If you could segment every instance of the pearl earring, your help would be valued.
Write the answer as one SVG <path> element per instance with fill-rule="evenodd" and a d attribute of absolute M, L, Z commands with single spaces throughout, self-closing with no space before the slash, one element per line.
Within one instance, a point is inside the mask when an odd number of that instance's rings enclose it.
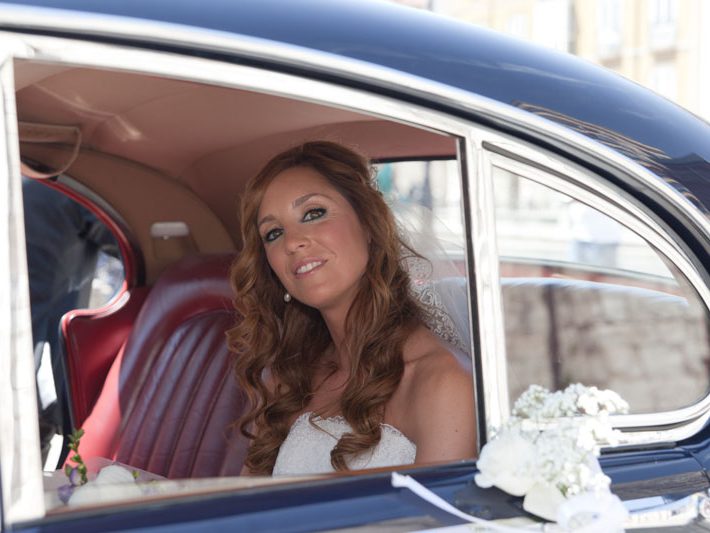
<path fill-rule="evenodd" d="M 292 299 L 291 295 L 287 292 L 286 291 L 283 297 L 284 302 L 289 303 L 291 300 Z"/>

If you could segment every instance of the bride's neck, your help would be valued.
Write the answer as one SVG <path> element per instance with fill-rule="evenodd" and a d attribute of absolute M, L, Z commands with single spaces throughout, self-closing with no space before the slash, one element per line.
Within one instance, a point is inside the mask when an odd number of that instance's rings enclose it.
<path fill-rule="evenodd" d="M 328 329 L 331 338 L 332 344 L 328 351 L 324 354 L 328 360 L 333 360 L 339 369 L 346 369 L 350 367 L 350 355 L 346 347 L 345 332 L 345 316 L 333 316 L 333 314 L 328 314 L 322 313 L 323 318 Z"/>

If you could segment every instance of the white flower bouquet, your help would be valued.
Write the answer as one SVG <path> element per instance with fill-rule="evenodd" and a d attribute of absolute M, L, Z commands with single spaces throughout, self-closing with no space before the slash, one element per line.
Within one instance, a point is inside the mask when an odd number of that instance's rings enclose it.
<path fill-rule="evenodd" d="M 573 384 L 564 390 L 552 393 L 541 386 L 533 385 L 516 401 L 509 419 L 483 448 L 477 463 L 480 473 L 474 478 L 478 485 L 485 488 L 495 486 L 513 495 L 524 497 L 523 506 L 525 510 L 550 521 L 555 521 L 567 529 L 573 529 L 585 523 L 597 522 L 599 531 L 612 531 L 623 527 L 626 511 L 620 500 L 609 491 L 610 479 L 602 472 L 597 459 L 602 445 L 614 445 L 619 433 L 612 428 L 608 415 L 628 413 L 628 404 L 613 391 Z"/>

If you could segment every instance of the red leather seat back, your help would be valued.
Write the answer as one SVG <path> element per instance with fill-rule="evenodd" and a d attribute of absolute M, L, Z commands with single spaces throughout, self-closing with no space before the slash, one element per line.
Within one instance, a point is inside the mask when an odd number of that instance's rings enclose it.
<path fill-rule="evenodd" d="M 108 372 L 113 362 L 125 343 L 138 313 L 149 291 L 145 286 L 124 291 L 117 299 L 101 309 L 81 309 L 71 311 L 64 316 L 61 323 L 67 368 L 70 386 L 70 398 L 73 422 L 78 428 L 82 425 L 95 403 Z"/>
<path fill-rule="evenodd" d="M 84 425 L 86 433 L 80 446 L 83 457 L 108 457 L 171 478 L 236 475 L 241 469 L 246 450 L 246 442 L 233 425 L 245 407 L 245 402 L 236 385 L 224 332 L 234 324 L 235 316 L 228 276 L 232 256 L 193 256 L 183 260 L 163 273 L 146 299 L 124 348 L 113 364 L 94 408 Z"/>

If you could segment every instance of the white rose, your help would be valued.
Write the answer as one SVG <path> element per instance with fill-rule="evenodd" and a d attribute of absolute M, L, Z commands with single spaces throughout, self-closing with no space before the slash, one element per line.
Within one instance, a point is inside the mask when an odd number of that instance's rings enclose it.
<path fill-rule="evenodd" d="M 96 484 L 94 481 L 75 488 L 73 493 L 69 500 L 69 505 L 82 505 L 104 503 L 114 502 L 119 500 L 140 498 L 143 494 L 140 488 L 135 483 L 131 484 L 124 483 L 116 484 Z"/>
<path fill-rule="evenodd" d="M 481 472 L 474 477 L 477 485 L 483 488 L 494 486 L 514 496 L 524 496 L 536 480 L 529 473 L 535 457 L 535 450 L 534 445 L 520 435 L 514 432 L 503 432 L 496 438 L 484 446 L 476 465 Z"/>
<path fill-rule="evenodd" d="M 604 406 L 604 409 L 610 413 L 617 413 L 624 414 L 629 412 L 629 404 L 620 396 L 615 392 L 611 390 L 601 391 L 601 400 Z"/>
<path fill-rule="evenodd" d="M 101 469 L 97 475 L 94 483 L 99 484 L 112 484 L 131 483 L 135 483 L 135 479 L 131 471 L 119 465 L 110 465 Z"/>
<path fill-rule="evenodd" d="M 81 505 L 103 503 L 117 500 L 134 498 L 142 496 L 142 492 L 139 486 L 135 483 L 135 479 L 131 471 L 118 465 L 110 465 L 100 470 L 95 480 L 75 488 L 69 501 L 70 505 Z"/>
<path fill-rule="evenodd" d="M 577 401 L 577 405 L 581 413 L 592 416 L 598 415 L 600 410 L 599 400 L 595 395 L 588 393 L 580 395 Z"/>
<path fill-rule="evenodd" d="M 560 506 L 566 501 L 564 495 L 554 486 L 548 483 L 537 483 L 533 485 L 525 496 L 523 503 L 523 508 L 528 512 L 551 522 L 556 521 Z"/>

